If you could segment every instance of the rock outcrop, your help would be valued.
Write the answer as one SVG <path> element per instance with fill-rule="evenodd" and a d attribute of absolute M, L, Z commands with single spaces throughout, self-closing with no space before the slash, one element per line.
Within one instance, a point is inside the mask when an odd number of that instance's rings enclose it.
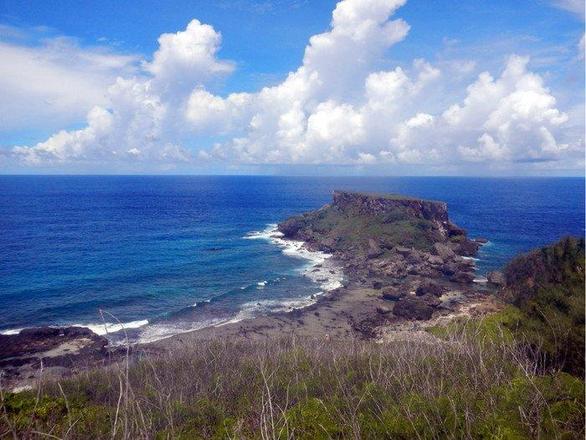
<path fill-rule="evenodd" d="M 362 193 L 356 192 L 334 191 L 333 196 L 333 206 L 346 211 L 353 212 L 359 215 L 366 215 L 375 216 L 379 214 L 384 214 L 399 209 L 406 210 L 411 217 L 416 217 L 437 222 L 446 226 L 449 222 L 448 217 L 447 204 L 443 202 L 424 200 L 391 194 Z"/>
<path fill-rule="evenodd" d="M 435 307 L 427 303 L 424 299 L 415 297 L 405 297 L 397 302 L 393 309 L 393 313 L 397 316 L 408 319 L 423 320 L 427 320 L 432 317 Z"/>
<path fill-rule="evenodd" d="M 505 277 L 503 273 L 499 271 L 492 271 L 487 274 L 487 279 L 489 283 L 496 286 L 501 287 L 505 285 L 506 281 Z"/>
<path fill-rule="evenodd" d="M 474 279 L 474 263 L 469 259 L 463 258 L 475 255 L 481 243 L 468 238 L 465 231 L 449 220 L 447 206 L 444 202 L 421 200 L 403 196 L 334 191 L 333 202 L 315 211 L 292 217 L 279 224 L 278 228 L 286 238 L 305 241 L 307 248 L 333 253 L 334 257 L 343 267 L 348 280 L 348 284 L 381 290 L 381 298 L 394 304 L 393 315 L 406 319 L 429 319 L 436 309 L 443 302 L 439 299 L 448 285 L 452 289 L 471 285 Z"/>
<path fill-rule="evenodd" d="M 87 328 L 77 327 L 65 327 L 59 328 L 47 327 L 25 329 L 15 335 L 0 335 L 0 369 L 6 384 L 33 382 L 41 374 L 45 377 L 66 377 L 74 370 L 104 363 L 108 359 L 113 360 L 117 352 L 107 350 L 108 340 L 104 337 L 97 335 Z"/>
<path fill-rule="evenodd" d="M 405 255 L 414 249 L 429 252 L 445 260 L 458 255 L 474 254 L 480 245 L 475 241 L 468 239 L 464 230 L 449 221 L 447 207 L 444 202 L 422 200 L 395 195 L 388 195 L 335 191 L 333 195 L 333 202 L 316 211 L 292 217 L 279 224 L 279 230 L 288 238 L 301 240 L 318 249 L 328 251 L 351 249 L 362 252 L 367 258 L 378 258 L 388 250 L 395 248 L 400 253 Z"/>

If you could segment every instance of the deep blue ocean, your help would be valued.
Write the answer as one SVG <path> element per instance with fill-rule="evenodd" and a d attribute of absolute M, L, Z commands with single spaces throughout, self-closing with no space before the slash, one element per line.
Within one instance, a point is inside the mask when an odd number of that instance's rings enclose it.
<path fill-rule="evenodd" d="M 176 176 L 0 176 L 0 331 L 4 332 L 31 326 L 76 324 L 96 326 L 106 321 L 111 332 L 118 330 L 118 321 L 133 329 L 130 336 L 147 341 L 195 328 L 222 323 L 302 304 L 323 289 L 303 273 L 311 262 L 264 239 L 259 232 L 293 214 L 315 209 L 330 201 L 333 189 L 391 192 L 448 202 L 451 220 L 468 230 L 471 237 L 482 236 L 491 241 L 481 249 L 477 265 L 479 275 L 503 266 L 514 254 L 555 241 L 567 234 L 584 236 L 584 178 L 443 178 Z"/>

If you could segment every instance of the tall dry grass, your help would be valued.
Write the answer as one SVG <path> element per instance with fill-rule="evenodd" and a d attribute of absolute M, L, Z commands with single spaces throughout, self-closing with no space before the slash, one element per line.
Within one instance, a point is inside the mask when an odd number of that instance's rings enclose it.
<path fill-rule="evenodd" d="M 132 439 L 251 438 L 270 439 L 361 438 L 584 438 L 583 382 L 562 373 L 542 371 L 526 352 L 500 338 L 484 339 L 460 332 L 433 343 L 418 341 L 377 344 L 373 342 L 284 339 L 261 342 L 239 341 L 202 341 L 162 354 L 131 358 L 110 368 L 87 372 L 62 383 L 42 383 L 36 392 L 18 396 L 2 394 L 0 438 Z"/>

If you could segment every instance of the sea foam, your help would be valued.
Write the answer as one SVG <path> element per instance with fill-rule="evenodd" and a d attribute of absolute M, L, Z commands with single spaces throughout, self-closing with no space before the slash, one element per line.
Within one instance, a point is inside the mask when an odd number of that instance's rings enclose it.
<path fill-rule="evenodd" d="M 147 320 L 138 320 L 124 323 L 100 323 L 78 324 L 73 324 L 70 326 L 77 327 L 84 327 L 88 328 L 98 335 L 106 335 L 111 333 L 115 333 L 120 331 L 139 328 L 145 326 L 150 322 Z"/>
<path fill-rule="evenodd" d="M 136 329 L 144 326 L 148 324 L 148 320 L 139 320 L 123 323 L 111 323 L 107 322 L 99 323 L 89 323 L 85 324 L 77 323 L 69 324 L 61 326 L 47 326 L 51 328 L 68 327 L 81 327 L 89 329 L 96 334 L 101 336 L 118 332 L 123 330 Z M 1 330 L 0 334 L 5 335 L 16 335 L 26 328 L 19 328 L 15 329 Z"/>
<path fill-rule="evenodd" d="M 300 269 L 301 273 L 312 281 L 319 285 L 322 290 L 319 294 L 336 289 L 342 286 L 343 276 L 342 270 L 330 260 L 332 255 L 324 252 L 309 250 L 304 241 L 285 239 L 282 232 L 278 231 L 277 224 L 269 224 L 264 230 L 251 232 L 243 238 L 250 239 L 258 239 L 265 240 L 279 247 L 285 255 L 295 258 L 307 260 L 307 264 Z"/>

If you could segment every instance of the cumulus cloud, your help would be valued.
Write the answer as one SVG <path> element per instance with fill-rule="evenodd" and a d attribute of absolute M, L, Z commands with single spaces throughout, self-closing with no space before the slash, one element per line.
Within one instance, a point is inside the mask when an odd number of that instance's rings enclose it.
<path fill-rule="evenodd" d="M 159 48 L 155 53 L 152 62 L 144 64 L 145 73 L 128 78 L 119 77 L 107 90 L 107 105 L 93 107 L 88 114 L 86 127 L 79 130 L 58 132 L 47 140 L 32 147 L 17 146 L 13 150 L 14 154 L 25 162 L 32 165 L 55 164 L 71 161 L 122 161 L 126 160 L 162 163 L 186 162 L 191 160 L 191 154 L 174 141 L 180 122 L 183 118 L 181 101 L 187 91 L 203 86 L 217 75 L 228 73 L 232 68 L 232 64 L 216 59 L 222 36 L 211 27 L 193 19 L 184 31 L 173 34 L 163 34 L 159 40 Z"/>
<path fill-rule="evenodd" d="M 213 27 L 194 19 L 188 25 L 184 31 L 175 33 L 165 33 L 158 38 L 159 48 L 154 54 L 152 62 L 144 64 L 145 70 L 153 75 L 152 85 L 162 94 L 170 93 L 181 96 L 193 89 L 194 84 L 206 82 L 218 75 L 231 73 L 234 67 L 232 63 L 217 59 L 216 55 L 221 45 L 221 34 L 215 31 Z"/>
<path fill-rule="evenodd" d="M 529 71 L 529 58 L 515 55 L 509 57 L 499 73 L 482 72 L 463 90 L 457 89 L 464 75 L 469 75 L 474 69 L 474 60 L 445 63 L 440 67 L 419 58 L 407 66 L 385 68 L 388 51 L 407 36 L 410 25 L 392 16 L 405 0 L 342 0 L 336 5 L 328 31 L 309 38 L 301 64 L 280 83 L 253 93 L 212 94 L 210 84 L 233 71 L 234 64 L 218 57 L 222 36 L 210 26 L 193 19 L 184 31 L 162 35 L 152 61 L 143 63 L 143 71 L 134 76 L 117 79 L 107 92 L 108 105 L 98 105 L 89 112 L 86 127 L 80 130 L 59 132 L 38 145 L 14 147 L 13 154 L 28 164 L 61 163 L 75 161 L 142 161 L 146 163 L 185 163 L 217 162 L 227 164 L 346 164 L 364 166 L 376 164 L 424 166 L 479 164 L 489 167 L 508 163 L 553 161 L 583 154 L 583 138 L 568 139 L 565 128 L 582 124 L 571 119 L 577 112 L 563 112 L 541 76 Z M 184 140 L 196 145 L 200 142 L 213 147 L 187 149 L 181 146 Z M 438 100 L 438 90 L 444 93 Z"/>
<path fill-rule="evenodd" d="M 454 143 L 465 143 L 458 148 L 463 157 L 473 160 L 485 159 L 502 159 L 517 160 L 555 158 L 569 146 L 556 143 L 553 133 L 559 132 L 564 123 L 568 122 L 568 116 L 556 108 L 556 100 L 544 85 L 541 77 L 528 71 L 527 66 L 529 59 L 525 57 L 512 56 L 508 61 L 500 77 L 495 80 L 489 73 L 482 73 L 474 83 L 468 87 L 468 93 L 462 104 L 456 104 L 445 111 L 443 117 L 448 126 L 447 132 Z M 480 131 L 477 141 L 466 141 L 466 132 L 470 127 L 478 127 Z"/>

